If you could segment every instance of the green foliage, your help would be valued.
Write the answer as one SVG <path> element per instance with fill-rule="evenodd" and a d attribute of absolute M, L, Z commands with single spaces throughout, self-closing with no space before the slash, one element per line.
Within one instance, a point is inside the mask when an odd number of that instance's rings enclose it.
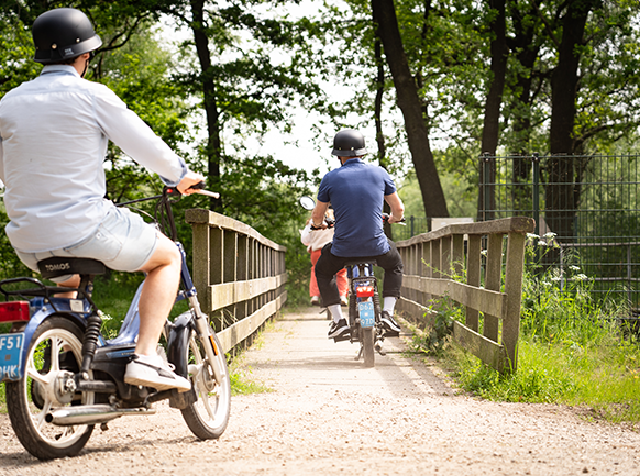
<path fill-rule="evenodd" d="M 450 342 L 450 337 L 453 331 L 453 321 L 460 313 L 459 309 L 455 307 L 451 301 L 444 297 L 442 305 L 438 310 L 431 309 L 422 317 L 433 316 L 433 324 L 423 333 L 416 333 L 412 338 L 412 348 L 417 351 L 436 356 L 441 356 Z"/>
<path fill-rule="evenodd" d="M 31 270 L 24 266 L 15 253 L 4 230 L 5 225 L 7 224 L 9 220 L 2 202 L 0 202 L 0 279 L 19 276 L 33 276 L 34 274 Z"/>
<path fill-rule="evenodd" d="M 4 11 L 0 8 L 0 98 L 8 91 L 18 86 L 23 82 L 34 78 L 39 73 L 41 66 L 30 60 L 34 54 L 34 49 L 31 38 L 30 32 L 18 15 L 11 11 Z"/>
<path fill-rule="evenodd" d="M 444 359 L 454 368 L 455 379 L 461 388 L 487 399 L 509 401 L 549 402 L 593 408 L 598 416 L 614 421 L 640 421 L 640 384 L 640 348 L 637 343 L 625 339 L 616 319 L 626 315 L 627 310 L 610 302 L 596 302 L 591 297 L 593 283 L 577 269 L 569 270 L 574 274 L 565 275 L 561 288 L 558 269 L 550 268 L 541 274 L 534 259 L 535 254 L 531 243 L 527 248 L 527 264 L 523 279 L 521 331 L 518 347 L 518 369 L 514 375 L 501 375 L 457 346 L 447 347 Z M 549 245 L 548 252 L 553 249 L 553 237 L 551 233 L 541 240 Z"/>
<path fill-rule="evenodd" d="M 469 170 L 461 166 L 458 171 L 442 168 L 440 170 L 440 179 L 451 218 L 476 217 L 476 196 L 477 192 L 474 182 L 470 182 L 471 178 L 468 174 L 460 172 Z M 412 169 L 402 180 L 397 182 L 399 196 L 405 205 L 405 216 L 425 217 L 425 213 L 418 181 Z M 437 164 L 445 164 L 448 154 L 435 154 Z"/>
<path fill-rule="evenodd" d="M 240 368 L 232 366 L 230 373 L 231 386 L 232 396 L 271 392 L 273 390 L 258 382 L 251 378 L 251 369 L 247 367 Z"/>

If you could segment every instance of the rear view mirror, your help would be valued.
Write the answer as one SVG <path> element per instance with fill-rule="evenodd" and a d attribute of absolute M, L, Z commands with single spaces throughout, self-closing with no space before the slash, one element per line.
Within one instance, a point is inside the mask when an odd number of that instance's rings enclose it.
<path fill-rule="evenodd" d="M 307 196 L 302 196 L 304 197 L 300 197 L 299 202 L 302 208 L 303 208 L 310 211 L 314 209 L 315 207 L 315 202 L 312 198 Z"/>

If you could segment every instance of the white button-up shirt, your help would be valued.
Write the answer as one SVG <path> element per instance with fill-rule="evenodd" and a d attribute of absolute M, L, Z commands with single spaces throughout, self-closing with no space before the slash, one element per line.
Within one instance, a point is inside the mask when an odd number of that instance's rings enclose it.
<path fill-rule="evenodd" d="M 10 91 L 0 100 L 0 179 L 5 184 L 4 201 L 10 221 L 5 230 L 13 246 L 20 251 L 28 253 L 48 251 L 76 244 L 94 231 L 113 204 L 105 199 L 106 185 L 103 164 L 109 139 L 125 153 L 146 168 L 160 175 L 167 185 L 175 186 L 188 171 L 184 161 L 178 156 L 133 112 L 106 86 L 80 78 L 74 66 L 50 65 L 43 68 L 41 76 Z"/>

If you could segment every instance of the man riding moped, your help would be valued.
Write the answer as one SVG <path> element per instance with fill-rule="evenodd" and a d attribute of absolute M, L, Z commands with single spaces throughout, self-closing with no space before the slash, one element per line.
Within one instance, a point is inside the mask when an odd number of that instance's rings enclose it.
<path fill-rule="evenodd" d="M 189 171 L 183 159 L 177 155 L 133 112 L 106 86 L 84 79 L 92 53 L 103 44 L 85 14 L 76 9 L 60 8 L 43 13 L 34 22 L 32 31 L 35 48 L 35 61 L 45 65 L 39 77 L 8 92 L 0 102 L 0 178 L 5 185 L 4 202 L 10 221 L 5 230 L 20 259 L 34 271 L 38 271 L 38 262 L 53 256 L 93 258 L 116 270 L 147 273 L 139 304 L 141 324 L 134 356 L 126 368 L 125 383 L 163 390 L 175 388 L 182 392 L 191 389 L 189 380 L 176 374 L 156 352 L 156 346 L 177 292 L 180 276 L 181 257 L 175 244 L 136 214 L 115 206 L 104 198 L 106 191 L 103 163 L 109 139 L 138 163 L 160 175 L 166 185 L 173 186 L 182 193 L 203 180 L 203 176 Z M 78 288 L 78 275 L 67 275 L 54 280 L 61 287 Z"/>
<path fill-rule="evenodd" d="M 333 319 L 328 338 L 344 338 L 349 336 L 350 328 L 342 314 L 339 291 L 332 276 L 347 263 L 355 260 L 374 261 L 385 270 L 383 293 L 384 302 L 381 319 L 386 336 L 399 336 L 400 328 L 394 318 L 396 300 L 400 297 L 403 267 L 401 258 L 394 243 L 387 238 L 383 229 L 383 202 L 387 202 L 390 208 L 389 223 L 398 223 L 403 219 L 404 205 L 398 196 L 394 182 L 384 168 L 363 163 L 362 157 L 367 153 L 364 136 L 358 131 L 348 129 L 338 132 L 334 137 L 332 154 L 340 159 L 342 167 L 330 171 L 322 179 L 317 198 L 317 203 L 310 217 L 314 226 L 322 228 L 326 210 L 331 205 L 334 211 L 335 227 L 333 242 L 324 246 L 316 266 L 316 276 L 322 301 L 330 311 Z"/>

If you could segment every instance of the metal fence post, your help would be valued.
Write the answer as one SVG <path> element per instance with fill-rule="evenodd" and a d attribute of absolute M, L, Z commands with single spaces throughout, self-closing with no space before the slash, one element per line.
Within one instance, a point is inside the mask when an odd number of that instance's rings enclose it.
<path fill-rule="evenodd" d="M 489 219 L 489 215 L 487 212 L 487 208 L 490 203 L 489 178 L 490 174 L 490 161 L 488 152 L 484 152 L 483 155 L 483 221 L 487 221 Z"/>

